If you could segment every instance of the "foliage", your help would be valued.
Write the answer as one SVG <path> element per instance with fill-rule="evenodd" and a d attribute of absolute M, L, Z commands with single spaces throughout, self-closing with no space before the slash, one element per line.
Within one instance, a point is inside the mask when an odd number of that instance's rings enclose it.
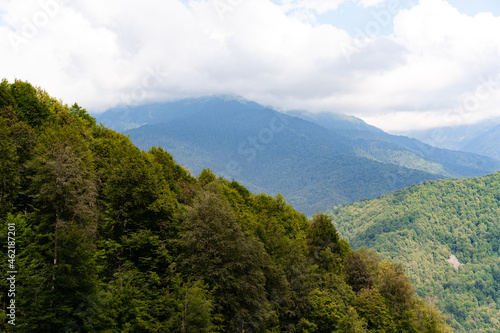
<path fill-rule="evenodd" d="M 416 332 L 446 332 L 440 312 L 416 297 L 411 284 L 399 268 L 366 252 L 353 253 L 348 243 L 340 237 L 330 218 L 324 214 L 316 214 L 311 220 L 293 209 L 281 195 L 253 194 L 238 182 L 218 177 L 208 168 L 195 177 L 176 163 L 171 155 L 160 147 L 141 152 L 124 136 L 99 125 L 78 105 L 68 106 L 23 82 L 8 83 L 2 80 L 0 92 L 0 139 L 1 145 L 0 232 L 5 241 L 9 224 L 16 224 L 16 326 L 6 323 L 9 284 L 5 278 L 1 283 L 0 331 L 5 332 L 267 332 L 379 332 L 397 327 L 404 331 L 409 327 Z M 7 272 L 7 242 L 2 241 L 0 264 L 2 271 Z"/>
<path fill-rule="evenodd" d="M 366 288 L 370 288 L 373 284 L 373 279 L 370 272 L 369 272 L 363 259 L 361 255 L 357 253 L 353 252 L 348 255 L 346 259 L 345 270 L 346 268 L 346 281 L 352 288 L 356 292 Z"/>
<path fill-rule="evenodd" d="M 418 294 L 436 304 L 448 315 L 448 323 L 452 325 L 457 332 L 496 332 L 500 330 L 500 277 L 498 268 L 500 263 L 500 173 L 496 173 L 478 178 L 446 180 L 427 182 L 372 200 L 339 207 L 329 213 L 341 235 L 349 240 L 355 249 L 365 246 L 375 249 L 384 258 L 400 263 L 412 281 Z M 393 285 L 410 284 L 405 278 L 399 279 L 393 269 L 385 269 L 386 281 L 401 280 Z M 461 264 L 455 269 L 448 261 L 453 254 Z M 388 296 L 388 286 L 381 286 Z M 367 250 L 362 251 L 369 256 Z M 398 297 L 395 290 L 393 296 Z"/>

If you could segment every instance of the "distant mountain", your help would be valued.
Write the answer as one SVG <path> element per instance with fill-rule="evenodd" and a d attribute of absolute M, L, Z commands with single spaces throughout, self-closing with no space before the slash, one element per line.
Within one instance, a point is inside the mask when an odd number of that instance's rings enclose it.
<path fill-rule="evenodd" d="M 415 139 L 400 135 L 392 135 L 366 123 L 357 117 L 325 113 L 321 114 L 306 114 L 297 111 L 292 114 L 327 128 L 331 129 L 352 139 L 358 147 L 358 154 L 384 163 L 395 164 L 413 169 L 419 170 L 446 177 L 476 176 L 485 174 L 484 170 L 496 171 L 499 167 L 499 162 L 494 161 L 490 158 L 483 158 L 445 149 L 439 149 Z"/>
<path fill-rule="evenodd" d="M 401 132 L 400 134 L 415 138 L 430 145 L 443 148 L 474 153 L 494 158 L 500 161 L 500 118 L 495 118 L 475 124 L 452 127 L 445 127 L 426 130 L 411 131 Z"/>
<path fill-rule="evenodd" d="M 430 181 L 380 197 L 376 199 L 338 207 L 329 213 L 341 235 L 347 239 L 355 249 L 365 246 L 377 250 L 386 259 L 402 264 L 406 272 L 414 283 L 420 296 L 437 303 L 440 308 L 450 316 L 449 322 L 454 327 L 456 332 L 500 332 L 500 172 L 479 178 Z"/>
<path fill-rule="evenodd" d="M 385 133 L 380 129 L 370 125 L 366 123 L 362 120 L 356 117 L 347 115 L 323 112 L 321 113 L 313 113 L 305 111 L 296 110 L 294 111 L 287 112 L 288 115 L 294 116 L 317 124 L 323 127 L 336 130 L 354 130 L 370 132 L 377 133 Z"/>
<path fill-rule="evenodd" d="M 492 157 L 500 161 L 500 125 L 496 125 L 496 126 L 476 137 L 470 140 L 464 144 L 461 150 L 465 151 L 472 152 L 486 156 Z"/>
<path fill-rule="evenodd" d="M 392 136 L 366 124 L 357 118 L 325 114 L 320 117 L 308 115 L 303 112 L 294 112 L 301 117 L 283 114 L 256 103 L 233 97 L 208 97 L 174 102 L 111 110 L 97 116 L 98 121 L 115 130 L 128 133 L 134 144 L 146 150 L 153 146 L 161 145 L 175 156 L 178 162 L 197 174 L 204 167 L 210 167 L 215 173 L 238 180 L 254 192 L 281 193 L 298 209 L 308 214 L 317 210 L 323 211 L 336 205 L 375 197 L 425 180 L 456 176 L 478 176 L 497 170 L 498 163 L 492 159 L 472 154 L 455 152 L 433 148 L 414 139 Z"/>

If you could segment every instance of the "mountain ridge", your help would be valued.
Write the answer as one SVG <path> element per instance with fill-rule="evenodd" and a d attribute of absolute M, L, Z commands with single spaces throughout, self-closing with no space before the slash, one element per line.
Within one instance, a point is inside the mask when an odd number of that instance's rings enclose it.
<path fill-rule="evenodd" d="M 478 123 L 451 127 L 439 127 L 426 130 L 403 131 L 397 133 L 421 140 L 433 146 L 448 149 L 474 153 L 500 160 L 500 149 L 497 143 L 500 136 L 500 118 L 492 118 Z"/>
<path fill-rule="evenodd" d="M 236 179 L 254 192 L 281 193 L 298 209 L 308 214 L 317 210 L 323 211 L 336 205 L 375 197 L 426 180 L 450 177 L 483 175 L 498 169 L 498 162 L 492 159 L 473 154 L 448 151 L 429 146 L 412 139 L 394 136 L 376 129 L 360 120 L 353 126 L 354 117 L 332 116 L 323 115 L 322 122 L 330 125 L 323 126 L 299 117 L 281 113 L 275 110 L 250 101 L 242 102 L 233 98 L 206 97 L 109 111 L 96 118 L 105 125 L 128 134 L 133 142 L 144 150 L 160 145 L 173 153 L 179 163 L 198 174 L 206 165 L 218 174 Z M 360 131 L 359 126 L 368 129 Z"/>

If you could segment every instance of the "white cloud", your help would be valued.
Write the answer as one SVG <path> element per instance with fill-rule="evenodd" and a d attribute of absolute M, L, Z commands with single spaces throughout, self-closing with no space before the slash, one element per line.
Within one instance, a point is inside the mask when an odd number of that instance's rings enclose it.
<path fill-rule="evenodd" d="M 379 6 L 387 2 L 389 0 L 361 0 L 359 1 L 362 6 L 366 8 L 367 7 Z"/>
<path fill-rule="evenodd" d="M 324 13 L 328 11 L 337 9 L 339 5 L 340 5 L 350 0 L 278 0 L 279 3 L 282 9 L 286 12 L 293 10 L 300 9 L 313 10 L 320 14 Z M 364 0 L 369 1 L 371 0 Z"/>
<path fill-rule="evenodd" d="M 398 86 L 381 95 L 391 96 L 390 91 L 399 97 L 403 93 L 402 104 L 390 103 L 381 106 L 386 110 L 406 108 L 415 110 L 412 117 L 405 113 L 405 119 L 426 119 L 422 122 L 413 122 L 414 127 L 429 127 L 446 124 L 442 117 L 457 109 L 457 105 L 463 104 L 463 96 L 472 96 L 483 78 L 500 72 L 498 58 L 500 54 L 500 40 L 495 32 L 500 30 L 500 18 L 487 13 L 482 13 L 472 17 L 460 13 L 444 0 L 421 0 L 419 5 L 399 13 L 395 18 L 395 40 L 407 50 L 405 57 L 406 62 L 402 68 L 393 69 L 385 75 L 385 86 L 394 82 Z M 483 100 L 473 111 L 467 113 L 471 117 L 461 120 L 465 123 L 482 120 L 492 115 L 492 108 Z M 402 126 L 402 121 L 396 117 L 392 117 L 393 120 L 385 119 L 383 128 L 394 129 Z M 498 116 L 500 110 L 497 103 L 496 111 Z M 492 94 L 489 99 L 494 100 Z"/>
<path fill-rule="evenodd" d="M 312 10 L 319 14 L 325 13 L 329 11 L 337 9 L 341 5 L 347 3 L 356 3 L 361 6 L 365 8 L 370 7 L 377 7 L 382 5 L 392 0 L 275 0 L 285 12 L 287 12 L 298 9 L 303 10 Z"/>
<path fill-rule="evenodd" d="M 329 1 L 282 1 L 277 4 L 267 0 L 192 0 L 187 5 L 177 0 L 151 0 L 146 3 L 135 0 L 73 0 L 54 6 L 55 0 L 43 0 L 44 8 L 35 0 L 14 1 L 0 0 L 0 15 L 6 24 L 0 27 L 0 72 L 11 81 L 15 78 L 28 80 L 68 103 L 77 102 L 91 110 L 100 111 L 118 104 L 136 104 L 151 101 L 223 93 L 234 93 L 284 110 L 298 108 L 320 111 L 349 112 L 385 129 L 395 129 L 407 126 L 437 126 L 443 122 L 443 116 L 451 112 L 481 85 L 481 79 L 499 72 L 500 39 L 496 36 L 500 28 L 500 18 L 487 13 L 481 13 L 474 17 L 463 15 L 443 0 L 421 0 L 419 4 L 396 15 L 394 19 L 395 35 L 387 37 L 372 37 L 357 41 L 333 24 L 315 24 L 307 15 L 330 10 L 347 0 Z M 467 121 L 488 117 L 499 110 L 499 99 L 493 95 L 480 101 Z M 342 50 L 341 45 L 354 46 L 349 63 Z M 9 42 L 13 35 L 22 38 L 17 50 Z M 28 33 L 30 23 L 35 26 L 37 32 L 25 38 Z M 363 5 L 376 6 L 383 1 L 367 1 Z M 53 12 L 43 9 L 51 4 Z M 370 24 L 381 24 L 374 18 Z M 306 17 L 298 13 L 305 9 Z M 48 22 L 42 22 L 44 12 Z"/>

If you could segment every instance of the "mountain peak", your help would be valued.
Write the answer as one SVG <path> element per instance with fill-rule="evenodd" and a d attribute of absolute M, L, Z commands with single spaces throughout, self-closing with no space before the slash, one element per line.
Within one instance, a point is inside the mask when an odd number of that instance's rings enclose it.
<path fill-rule="evenodd" d="M 128 109 L 126 114 L 109 113 L 109 118 L 99 117 L 99 121 L 113 129 L 129 133 L 132 141 L 142 149 L 148 150 L 153 146 L 162 146 L 176 157 L 180 163 L 197 173 L 207 166 L 217 174 L 235 178 L 254 192 L 281 193 L 293 204 L 303 212 L 312 213 L 316 210 L 324 210 L 335 205 L 373 197 L 426 180 L 455 176 L 482 175 L 493 171 L 497 165 L 490 159 L 467 153 L 452 152 L 429 147 L 415 140 L 392 136 L 370 125 L 355 117 L 335 114 L 309 114 L 299 111 L 285 114 L 235 95 L 217 95 Z"/>

